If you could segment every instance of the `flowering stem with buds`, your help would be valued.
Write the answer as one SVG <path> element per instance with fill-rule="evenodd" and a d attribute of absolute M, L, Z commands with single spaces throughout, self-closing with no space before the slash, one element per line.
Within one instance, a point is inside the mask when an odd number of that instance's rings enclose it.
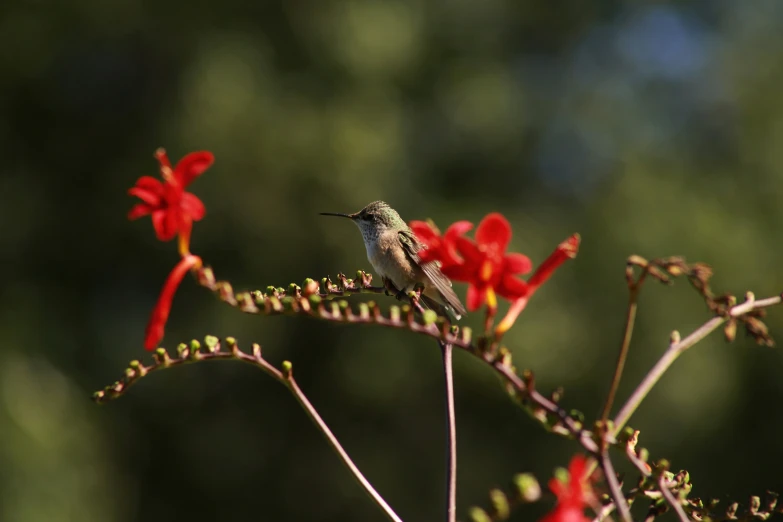
<path fill-rule="evenodd" d="M 116 398 L 124 394 L 128 388 L 144 377 L 157 370 L 201 361 L 220 360 L 233 360 L 249 364 L 263 371 L 285 386 L 297 401 L 365 491 L 384 512 L 389 519 L 395 522 L 403 522 L 360 471 L 299 386 L 293 376 L 293 367 L 291 362 L 283 360 L 282 369 L 278 369 L 263 358 L 260 345 L 253 343 L 252 354 L 241 351 L 235 338 L 227 337 L 222 344 L 216 337 L 207 336 L 205 340 L 206 350 L 202 350 L 201 342 L 194 340 L 188 345 L 183 343 L 178 346 L 178 357 L 172 357 L 162 348 L 158 348 L 153 355 L 153 365 L 146 366 L 137 360 L 132 361 L 126 371 L 123 379 L 93 394 L 93 399 L 100 403 Z"/>

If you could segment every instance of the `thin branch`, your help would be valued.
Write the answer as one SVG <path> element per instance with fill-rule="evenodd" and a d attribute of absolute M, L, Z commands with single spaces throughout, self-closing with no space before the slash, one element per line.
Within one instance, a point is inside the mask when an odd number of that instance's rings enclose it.
<path fill-rule="evenodd" d="M 609 391 L 600 418 L 604 423 L 609 417 L 620 382 L 629 350 L 633 332 L 638 304 L 638 297 L 639 289 L 643 280 L 643 276 L 642 275 L 637 283 L 629 283 L 629 301 L 626 315 L 626 319 L 622 341 Z"/>
<path fill-rule="evenodd" d="M 447 426 L 447 522 L 456 522 L 456 490 L 457 468 L 457 454 L 456 423 L 454 393 L 452 361 L 453 348 L 452 344 L 440 341 L 443 363 L 445 386 L 445 399 Z"/>
<path fill-rule="evenodd" d="M 751 311 L 776 305 L 782 303 L 780 295 L 756 301 L 753 294 L 748 292 L 745 302 L 730 308 L 725 316 L 718 316 L 711 319 L 685 338 L 680 340 L 679 333 L 673 331 L 669 347 L 663 356 L 648 373 L 621 409 L 615 418 L 613 435 L 617 435 L 625 425 L 652 388 L 679 356 L 689 348 L 703 339 L 731 318 L 736 318 Z"/>
<path fill-rule="evenodd" d="M 685 512 L 681 504 L 674 496 L 668 487 L 666 482 L 665 474 L 661 474 L 658 481 L 659 488 L 665 499 L 672 507 L 678 515 L 680 522 L 691 522 L 691 520 Z"/>
<path fill-rule="evenodd" d="M 624 496 L 615 471 L 612 464 L 606 447 L 600 454 L 600 464 L 603 471 L 614 503 L 619 512 L 621 517 L 624 522 L 633 522 L 629 507 Z"/>
<path fill-rule="evenodd" d="M 154 363 L 146 367 L 138 361 L 132 361 L 122 380 L 118 381 L 93 395 L 94 401 L 101 403 L 117 398 L 125 393 L 128 388 L 153 371 L 199 361 L 214 360 L 235 360 L 250 364 L 262 370 L 287 388 L 324 436 L 330 445 L 373 501 L 381 507 L 389 519 L 395 522 L 402 522 L 401 518 L 397 515 L 359 470 L 340 443 L 294 380 L 291 362 L 283 361 L 283 371 L 279 370 L 263 359 L 259 344 L 253 344 L 253 355 L 240 351 L 235 339 L 229 337 L 224 340 L 229 350 L 223 351 L 221 344 L 217 338 L 208 336 L 205 341 L 207 352 L 201 351 L 201 344 L 194 340 L 190 345 L 180 344 L 178 348 L 178 357 L 172 359 L 164 349 L 160 348 L 153 355 Z"/>
<path fill-rule="evenodd" d="M 596 515 L 593 520 L 593 522 L 602 522 L 615 510 L 615 506 L 614 502 L 609 502 L 608 504 L 604 505 L 600 511 Z"/>
<path fill-rule="evenodd" d="M 283 376 L 285 384 L 305 411 L 310 418 L 316 425 L 326 438 L 329 443 L 352 473 L 356 479 L 370 496 L 385 512 L 388 518 L 396 522 L 403 522 L 364 476 L 348 455 L 339 442 L 299 387 L 293 377 L 290 364 L 286 360 L 283 364 Z"/>
<path fill-rule="evenodd" d="M 658 259 L 650 261 L 636 255 L 632 255 L 627 259 L 625 273 L 625 277 L 629 292 L 629 299 L 623 336 L 614 373 L 600 419 L 603 425 L 608 420 L 622 376 L 625 364 L 630 347 L 638 306 L 638 299 L 640 291 L 648 275 L 664 283 L 669 283 L 671 275 L 678 275 L 690 269 L 683 259 L 675 257 Z M 635 267 L 642 269 L 639 276 L 635 278 Z"/>
<path fill-rule="evenodd" d="M 599 448 L 593 438 L 593 432 L 582 428 L 580 423 L 570 415 L 554 401 L 544 396 L 535 389 L 531 374 L 526 374 L 527 382 L 522 379 L 511 366 L 504 364 L 502 360 L 491 361 L 485 356 L 481 358 L 491 365 L 493 369 L 501 375 L 522 397 L 526 398 L 538 408 L 559 418 L 561 425 L 560 431 L 554 425 L 551 430 L 565 436 L 573 436 L 588 452 L 597 453 Z M 542 423 L 547 420 L 537 417 Z"/>

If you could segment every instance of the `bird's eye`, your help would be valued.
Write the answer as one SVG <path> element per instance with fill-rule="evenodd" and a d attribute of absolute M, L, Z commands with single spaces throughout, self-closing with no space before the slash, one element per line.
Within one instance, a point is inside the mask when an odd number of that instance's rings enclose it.
<path fill-rule="evenodd" d="M 371 218 L 372 217 L 368 214 L 363 214 L 365 215 L 362 215 L 361 219 L 365 221 L 369 221 Z"/>

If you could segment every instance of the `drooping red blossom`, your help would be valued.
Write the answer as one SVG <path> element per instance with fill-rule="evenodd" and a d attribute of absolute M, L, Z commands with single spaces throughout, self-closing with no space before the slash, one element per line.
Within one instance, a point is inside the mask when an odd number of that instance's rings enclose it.
<path fill-rule="evenodd" d="M 522 296 L 513 302 L 506 315 L 496 328 L 495 333 L 496 339 L 499 339 L 505 332 L 509 330 L 526 306 L 530 298 L 535 292 L 554 272 L 559 266 L 567 260 L 575 258 L 578 252 L 580 242 L 580 238 L 579 234 L 574 234 L 559 244 L 559 245 L 542 264 L 537 267 L 534 273 L 527 281 L 528 291 L 526 295 Z"/>
<path fill-rule="evenodd" d="M 427 248 L 419 252 L 419 257 L 423 263 L 438 261 L 441 263 L 441 267 L 455 265 L 462 263 L 461 258 L 457 255 L 456 246 L 456 239 L 473 228 L 473 224 L 468 221 L 458 221 L 448 227 L 445 234 L 441 237 L 440 233 L 431 223 L 422 221 L 411 221 L 410 227 L 419 239 Z"/>
<path fill-rule="evenodd" d="M 574 234 L 562 242 L 561 242 L 552 254 L 536 269 L 534 273 L 528 280 L 528 285 L 534 288 L 537 288 L 547 281 L 558 267 L 567 260 L 575 258 L 578 252 L 579 246 L 581 239 L 580 234 Z"/>
<path fill-rule="evenodd" d="M 557 496 L 557 503 L 553 511 L 547 514 L 540 522 L 589 522 L 591 518 L 584 516 L 584 510 L 593 498 L 593 494 L 589 479 L 586 458 L 581 455 L 575 455 L 569 465 L 569 474 L 568 481 L 564 483 L 554 477 L 549 483 L 549 488 Z"/>
<path fill-rule="evenodd" d="M 184 256 L 189 253 L 189 241 L 193 222 L 201 220 L 205 214 L 205 207 L 199 198 L 184 189 L 213 163 L 214 157 L 212 153 L 204 151 L 191 153 L 182 158 L 173 169 L 163 148 L 156 150 L 155 155 L 159 162 L 162 181 L 150 176 L 142 176 L 127 193 L 143 200 L 129 211 L 128 218 L 132 220 L 150 214 L 157 238 L 162 241 L 169 241 L 178 235 L 180 254 Z"/>
<path fill-rule="evenodd" d="M 144 345 L 147 350 L 154 350 L 164 335 L 165 326 L 170 312 L 173 299 L 177 289 L 186 273 L 190 270 L 201 266 L 202 262 L 201 257 L 187 253 L 174 268 L 167 278 L 157 302 L 153 310 L 148 324 L 146 328 Z"/>

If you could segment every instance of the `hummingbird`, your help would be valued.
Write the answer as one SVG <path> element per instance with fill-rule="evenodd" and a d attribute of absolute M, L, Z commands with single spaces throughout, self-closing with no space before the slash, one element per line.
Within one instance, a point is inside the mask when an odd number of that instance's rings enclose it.
<path fill-rule="evenodd" d="M 420 297 L 428 307 L 438 310 L 450 312 L 458 321 L 466 311 L 453 289 L 451 281 L 441 272 L 439 265 L 436 261 L 421 263 L 418 252 L 425 248 L 395 209 L 382 201 L 374 201 L 354 214 L 334 213 L 321 213 L 321 215 L 342 217 L 350 219 L 356 224 L 361 232 L 369 261 L 388 289 L 390 283 L 398 293 L 398 298 L 410 291 L 419 283 L 424 287 Z"/>

